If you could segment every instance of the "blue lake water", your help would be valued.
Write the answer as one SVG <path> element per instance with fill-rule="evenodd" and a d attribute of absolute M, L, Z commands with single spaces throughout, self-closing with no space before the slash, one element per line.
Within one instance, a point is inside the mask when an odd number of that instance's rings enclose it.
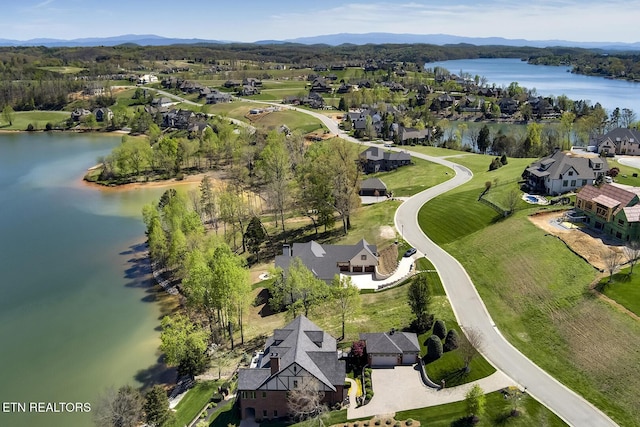
<path fill-rule="evenodd" d="M 472 77 L 476 75 L 486 78 L 489 85 L 494 83 L 499 87 L 506 87 L 512 82 L 518 82 L 520 86 L 530 89 L 535 88 L 538 94 L 544 96 L 556 96 L 565 95 L 572 100 L 589 100 L 593 106 L 598 101 L 609 113 L 617 107 L 631 109 L 640 117 L 640 83 L 575 74 L 568 72 L 571 68 L 563 66 L 551 66 L 531 65 L 519 59 L 491 58 L 489 59 L 479 59 L 457 60 L 427 63 L 424 68 L 443 67 L 455 74 L 469 73 Z"/>
<path fill-rule="evenodd" d="M 95 406 L 96 399 L 107 387 L 128 384 L 140 386 L 162 371 L 158 358 L 160 305 L 149 280 L 148 267 L 142 256 L 141 244 L 144 240 L 144 225 L 141 220 L 141 206 L 161 196 L 161 189 L 123 191 L 103 190 L 85 185 L 81 180 L 84 171 L 119 143 L 120 137 L 40 133 L 24 134 L 0 134 L 0 291 L 0 426 L 93 426 L 90 413 L 29 413 L 28 403 L 81 402 Z M 3 411 L 2 402 L 27 403 L 27 413 Z"/>

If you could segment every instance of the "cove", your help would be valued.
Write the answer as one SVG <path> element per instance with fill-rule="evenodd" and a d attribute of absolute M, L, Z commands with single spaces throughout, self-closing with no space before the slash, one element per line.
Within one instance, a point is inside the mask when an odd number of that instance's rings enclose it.
<path fill-rule="evenodd" d="M 142 205 L 158 199 L 164 189 L 155 188 L 126 191 L 103 190 L 85 185 L 81 180 L 83 172 L 120 142 L 120 136 L 80 135 L 64 133 L 4 134 L 0 135 L 0 332 L 0 425 L 11 426 L 93 426 L 91 413 L 81 409 L 74 411 L 29 411 L 31 403 L 44 403 L 43 408 L 75 408 L 60 402 L 88 403 L 95 408 L 96 398 L 108 387 L 129 384 L 137 387 L 146 384 L 166 372 L 159 362 L 159 326 L 162 308 L 151 282 L 147 262 L 143 256 L 144 228 L 141 218 Z M 7 402 L 25 403 L 26 411 L 20 411 L 21 406 L 5 407 Z"/>

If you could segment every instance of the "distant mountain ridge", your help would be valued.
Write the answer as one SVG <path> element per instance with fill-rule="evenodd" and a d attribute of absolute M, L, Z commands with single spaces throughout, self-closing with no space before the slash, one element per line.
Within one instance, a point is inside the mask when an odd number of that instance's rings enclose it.
<path fill-rule="evenodd" d="M 344 44 L 414 44 L 421 43 L 437 45 L 459 44 L 463 43 L 480 46 L 492 45 L 509 46 L 549 47 L 555 46 L 610 50 L 640 50 L 640 42 L 631 43 L 615 42 L 578 42 L 563 40 L 540 40 L 510 39 L 499 37 L 468 37 L 443 34 L 404 34 L 374 32 L 362 34 L 344 33 L 305 37 L 283 40 L 258 40 L 252 44 L 282 44 L 286 43 L 311 44 L 324 44 L 334 46 Z M 114 46 L 124 44 L 134 44 L 142 46 L 156 46 L 182 44 L 215 44 L 236 43 L 240 42 L 191 38 L 169 38 L 151 34 L 139 35 L 130 34 L 101 38 L 83 38 L 68 40 L 41 38 L 23 41 L 6 39 L 0 39 L 0 46 L 30 46 L 65 47 Z"/>

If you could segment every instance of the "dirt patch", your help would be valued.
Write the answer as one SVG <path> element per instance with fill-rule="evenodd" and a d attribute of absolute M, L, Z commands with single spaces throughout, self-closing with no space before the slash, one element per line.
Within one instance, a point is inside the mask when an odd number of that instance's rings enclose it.
<path fill-rule="evenodd" d="M 378 269 L 382 275 L 392 273 L 396 268 L 398 263 L 397 258 L 398 254 L 398 250 L 397 245 L 392 244 L 379 251 L 379 264 Z"/>
<path fill-rule="evenodd" d="M 394 228 L 390 226 L 381 226 L 379 231 L 380 235 L 381 238 L 386 240 L 389 239 L 393 239 L 397 236 L 396 235 Z"/>
<path fill-rule="evenodd" d="M 606 259 L 612 251 L 618 253 L 622 263 L 625 259 L 622 245 L 611 245 L 604 242 L 601 238 L 593 236 L 578 228 L 568 229 L 560 226 L 558 220 L 562 218 L 564 211 L 558 212 L 540 213 L 535 215 L 529 216 L 529 220 L 535 225 L 548 233 L 557 237 L 563 241 L 569 248 L 584 259 L 590 264 L 601 271 L 605 271 L 607 267 Z"/>

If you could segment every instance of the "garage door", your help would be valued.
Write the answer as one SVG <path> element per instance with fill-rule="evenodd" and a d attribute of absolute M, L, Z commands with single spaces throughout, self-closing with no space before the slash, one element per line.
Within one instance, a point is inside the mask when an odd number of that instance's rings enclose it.
<path fill-rule="evenodd" d="M 397 362 L 397 357 L 394 355 L 386 356 L 388 355 L 379 355 L 377 356 L 372 356 L 372 366 L 395 366 Z"/>
<path fill-rule="evenodd" d="M 403 354 L 402 361 L 403 364 L 411 364 L 416 363 L 416 355 L 414 354 Z"/>

